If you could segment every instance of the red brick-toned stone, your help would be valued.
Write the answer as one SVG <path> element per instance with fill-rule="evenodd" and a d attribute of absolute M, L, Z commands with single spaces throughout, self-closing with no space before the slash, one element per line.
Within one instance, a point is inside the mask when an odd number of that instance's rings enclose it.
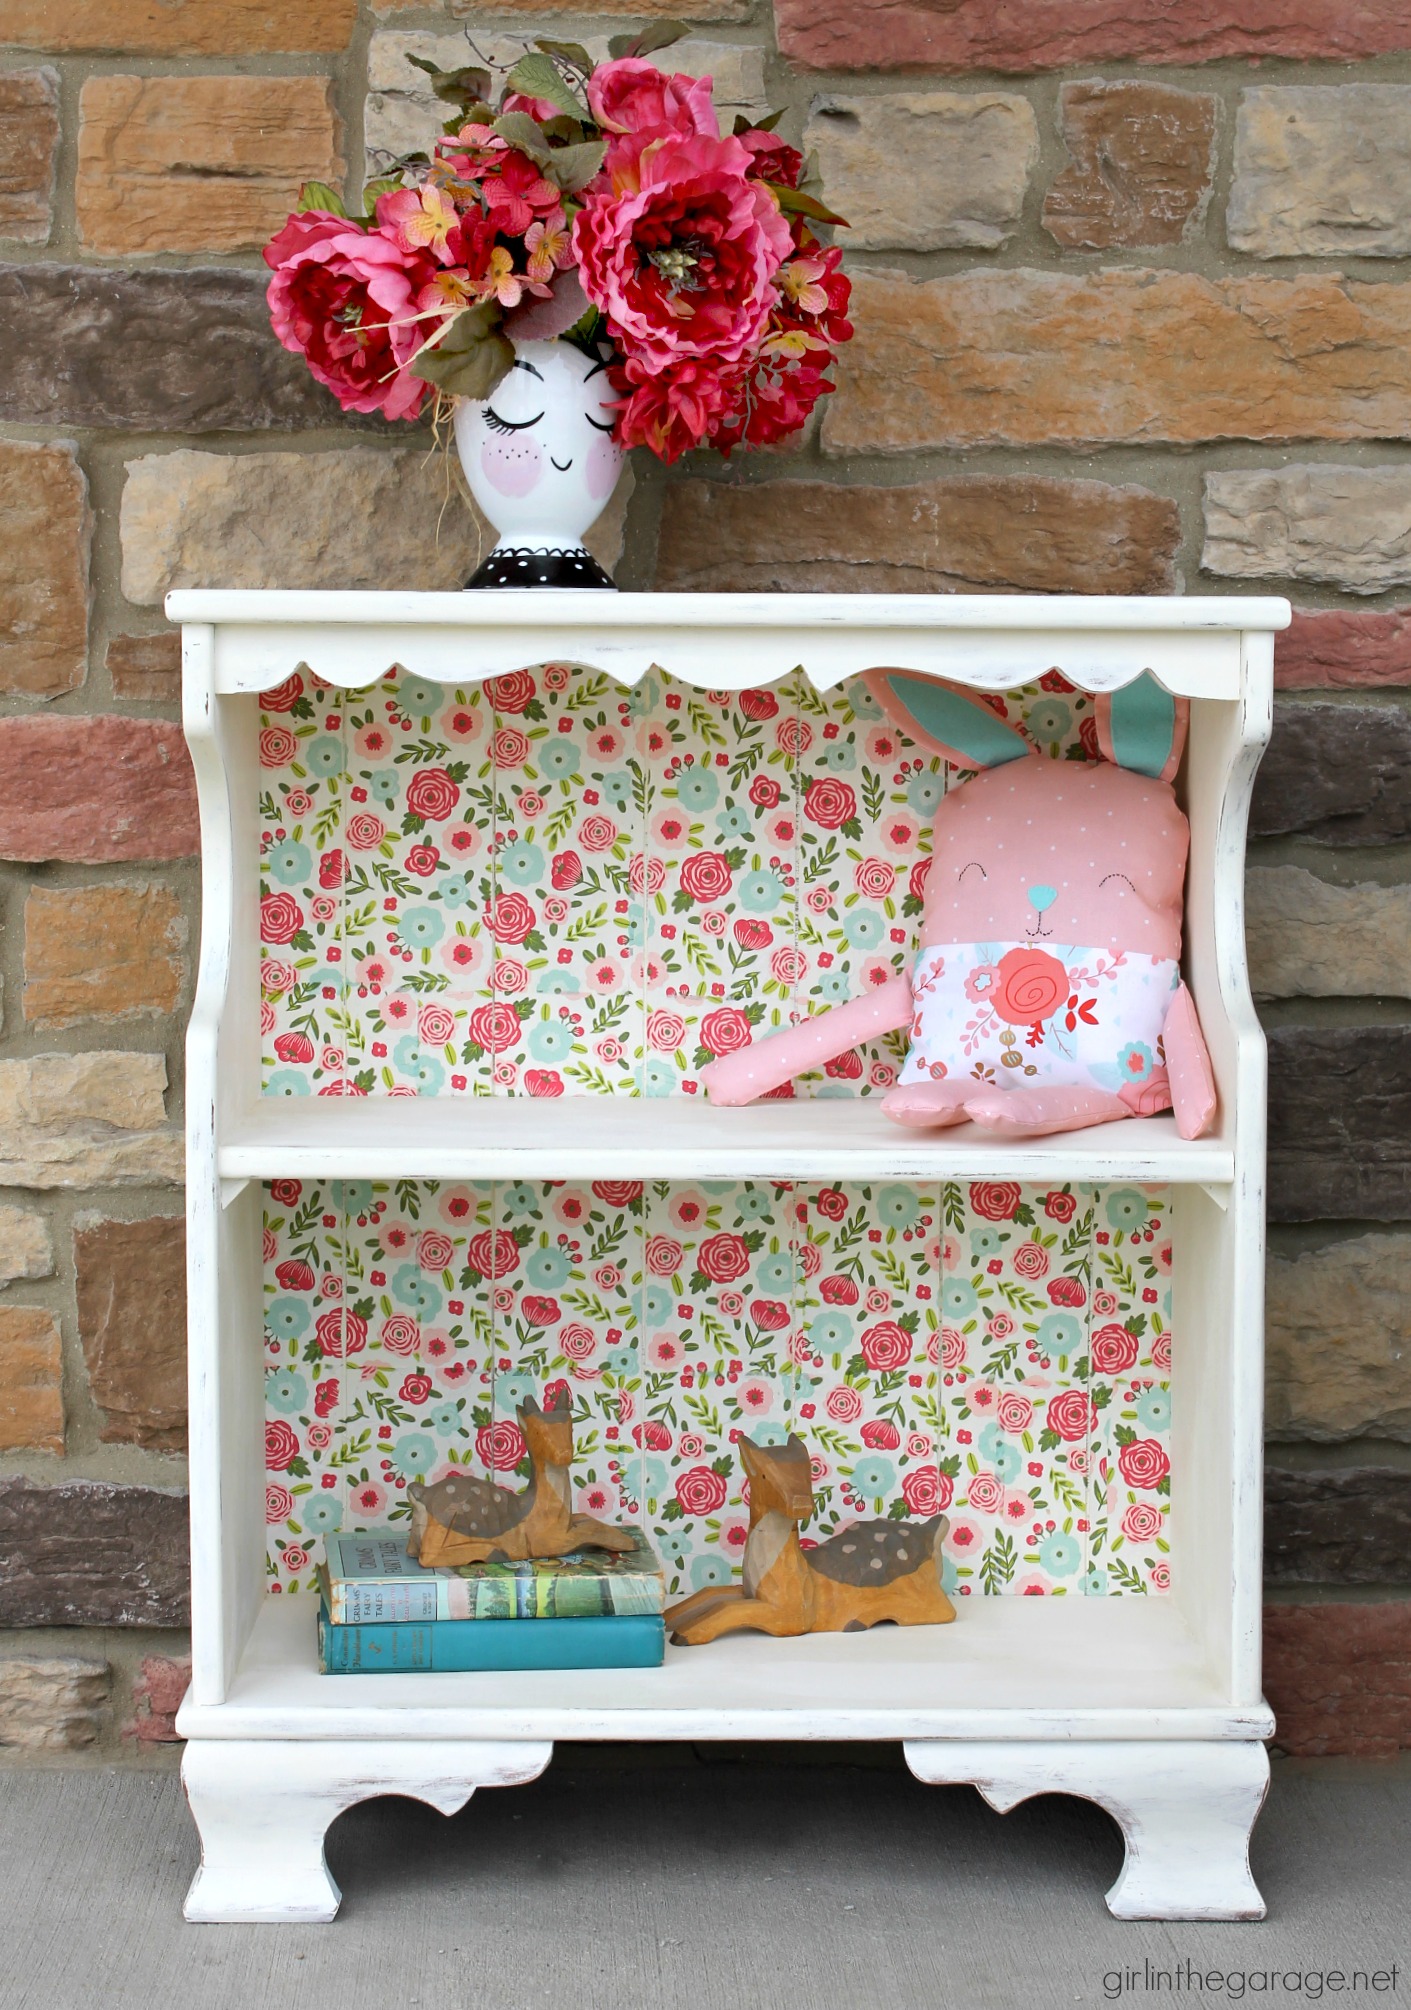
<path fill-rule="evenodd" d="M 171 56 L 199 54 L 238 56 L 267 52 L 337 52 L 346 46 L 356 20 L 356 0 L 60 0 L 6 0 L 0 16 L 0 43 L 57 52 Z"/>
<path fill-rule="evenodd" d="M 1109 0 L 899 0 L 885 7 L 859 5 L 856 0 L 774 0 L 779 49 L 790 61 L 807 68 L 866 71 L 918 67 L 944 72 L 986 70 L 1019 73 L 1118 59 L 1186 64 L 1233 56 L 1349 60 L 1411 49 L 1411 16 L 1402 0 L 1130 0 L 1118 7 Z"/>
<path fill-rule="evenodd" d="M 1324 273 L 1208 279 L 1190 272 L 1111 268 L 1083 274 L 1010 269 L 976 271 L 924 281 L 873 271 L 856 274 L 851 304 L 857 335 L 838 357 L 836 395 L 828 400 L 822 434 L 825 452 L 835 455 L 994 445 L 1178 443 L 1231 440 L 1411 438 L 1411 285 L 1367 284 Z"/>
<path fill-rule="evenodd" d="M 86 479 L 71 444 L 0 443 L 0 522 L 5 530 L 0 545 L 0 692 L 34 698 L 51 698 L 83 684 L 87 669 L 91 519 Z"/>
<path fill-rule="evenodd" d="M 1294 1757 L 1345 1756 L 1386 1759 L 1411 1746 L 1411 1601 L 1269 1605 L 1264 1612 L 1264 1690 L 1277 1718 L 1275 1744 Z"/>
<path fill-rule="evenodd" d="M 340 184 L 345 165 L 339 151 L 339 130 L 328 80 L 313 76 L 205 77 L 114 75 L 89 79 L 81 92 L 76 194 L 79 229 L 84 248 L 106 256 L 167 252 L 207 253 L 257 248 L 280 227 L 306 179 Z"/>
<path fill-rule="evenodd" d="M 52 68 L 0 73 L 0 238 L 29 243 L 45 243 L 50 236 L 55 160 L 59 143 L 58 74 Z"/>
<path fill-rule="evenodd" d="M 1373 611 L 1295 609 L 1290 628 L 1275 639 L 1275 686 L 1290 689 L 1411 685 L 1411 608 L 1402 607 Z"/>
<path fill-rule="evenodd" d="M 133 1687 L 134 1716 L 122 1734 L 144 1744 L 180 1742 L 174 1720 L 191 1680 L 191 1657 L 178 1659 L 162 1656 L 148 1656 L 142 1661 L 139 1675 Z"/>
<path fill-rule="evenodd" d="M 0 858 L 83 862 L 157 860 L 192 855 L 198 848 L 199 829 L 194 780 L 180 727 L 172 722 L 111 715 L 8 718 L 0 721 Z"/>
<path fill-rule="evenodd" d="M 1094 250 L 1177 243 L 1204 214 L 1213 174 L 1217 102 L 1213 96 L 1189 92 L 1144 79 L 1107 82 L 1099 79 L 1062 85 L 1059 100 L 1062 135 L 1071 159 L 1049 188 L 1042 214 L 1043 227 L 1064 248 Z"/>
<path fill-rule="evenodd" d="M 186 1317 L 184 1224 L 180 1216 L 130 1220 L 81 1220 L 74 1237 L 78 1322 L 93 1398 L 106 1417 L 99 1435 L 104 1442 L 130 1443 L 162 1451 L 184 1451 L 186 1440 Z"/>
<path fill-rule="evenodd" d="M 120 702 L 179 703 L 181 692 L 181 636 L 175 631 L 156 635 L 122 635 L 113 638 L 108 645 L 105 662 L 112 683 L 113 697 Z"/>

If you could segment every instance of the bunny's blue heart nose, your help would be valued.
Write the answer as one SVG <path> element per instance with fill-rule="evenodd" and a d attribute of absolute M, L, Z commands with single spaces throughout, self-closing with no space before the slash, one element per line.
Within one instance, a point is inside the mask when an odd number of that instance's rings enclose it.
<path fill-rule="evenodd" d="M 1035 909 L 1041 914 L 1049 908 L 1057 897 L 1057 890 L 1051 886 L 1037 885 L 1028 889 L 1028 898 Z"/>

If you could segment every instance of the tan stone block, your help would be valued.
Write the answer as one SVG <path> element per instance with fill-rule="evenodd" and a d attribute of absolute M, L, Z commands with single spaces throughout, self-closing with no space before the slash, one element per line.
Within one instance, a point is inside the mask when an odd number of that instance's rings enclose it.
<path fill-rule="evenodd" d="M 1272 1438 L 1324 1442 L 1370 1436 L 1411 1442 L 1411 1301 L 1405 1288 L 1411 1257 L 1411 1234 L 1363 1235 L 1292 1259 L 1271 1257 L 1267 1272 L 1266 1433 Z"/>
<path fill-rule="evenodd" d="M 89 559 L 92 525 L 87 482 L 72 444 L 60 442 L 46 444 L 0 441 L 0 519 L 6 527 L 0 546 L 0 692 L 45 699 L 80 686 L 86 677 L 89 598 Z"/>
<path fill-rule="evenodd" d="M 1177 243 L 1204 217 L 1211 189 L 1217 120 L 1217 99 L 1145 80 L 1088 81 L 1063 84 L 1059 94 L 1060 123 L 1069 161 L 1048 190 L 1042 213 L 1043 226 L 1064 248 L 1094 250 Z"/>
<path fill-rule="evenodd" d="M 1200 563 L 1204 572 L 1235 578 L 1292 578 L 1327 582 L 1352 593 L 1375 594 L 1411 582 L 1411 470 L 1404 465 L 1373 467 L 1294 463 L 1279 467 L 1207 474 L 1204 483 L 1205 539 Z"/>
<path fill-rule="evenodd" d="M 195 586 L 454 589 L 462 586 L 495 541 L 488 524 L 462 499 L 449 464 L 423 444 L 389 451 L 361 447 L 315 454 L 265 453 L 230 456 L 185 450 L 130 461 L 120 511 L 123 592 L 134 604 L 158 604 L 171 588 Z M 586 541 L 610 571 L 619 553 L 626 482 Z"/>
<path fill-rule="evenodd" d="M 1194 273 L 1121 268 L 1081 274 L 995 268 L 922 281 L 875 269 L 854 275 L 855 338 L 841 353 L 823 424 L 824 451 L 834 455 L 996 445 L 1193 443 L 1221 439 L 1396 439 L 1411 437 L 1411 285 L 1370 284 L 1317 273 L 1208 279 Z"/>
<path fill-rule="evenodd" d="M 891 592 L 1000 591 L 1116 593 L 1171 592 L 1174 582 L 1173 557 L 1181 536 L 1177 505 L 1138 487 L 1049 478 L 971 476 L 899 487 L 859 487 L 793 480 L 743 486 L 703 481 L 671 485 L 664 493 L 656 583 L 659 589 L 747 591 Z"/>
<path fill-rule="evenodd" d="M 843 240 L 850 249 L 929 250 L 969 246 L 995 249 L 1017 230 L 1030 174 L 1038 158 L 1037 120 L 1026 98 L 1002 92 L 912 91 L 865 96 L 824 95 L 814 102 L 805 131 L 805 146 L 816 151 L 828 205 L 846 217 L 851 227 Z"/>
<path fill-rule="evenodd" d="M 0 1303 L 0 1451 L 34 1450 L 60 1454 L 64 1451 L 64 1417 L 62 1395 L 61 1335 L 57 1319 L 46 1309 Z"/>
<path fill-rule="evenodd" d="M 160 883 L 106 883 L 85 888 L 33 887 L 25 903 L 25 985 L 22 1007 L 27 1023 L 50 1030 L 93 1020 L 127 1019 L 171 1012 L 179 1002 L 187 970 L 183 951 L 187 932 L 180 904 L 170 886 Z"/>
<path fill-rule="evenodd" d="M 76 1657 L 16 1657 L 0 1660 L 0 1745 L 26 1750 L 58 1751 L 83 1749 L 95 1743 L 109 1694 L 110 1668 L 105 1660 Z"/>
<path fill-rule="evenodd" d="M 346 45 L 356 19 L 356 0 L 239 0 L 62 0 L 5 0 L 0 39 L 12 45 L 61 52 L 107 52 L 129 56 L 223 55 L 238 56 L 268 52 L 336 52 Z"/>
<path fill-rule="evenodd" d="M 181 1136 L 165 1128 L 166 1065 L 163 1055 L 122 1052 L 72 1054 L 48 1054 L 0 1063 L 0 1185 L 40 1189 L 77 1188 L 93 1185 L 180 1181 L 184 1172 Z"/>
<path fill-rule="evenodd" d="M 29 243 L 46 244 L 51 232 L 55 161 L 59 143 L 58 72 L 49 67 L 0 73 L 0 238 Z"/>
<path fill-rule="evenodd" d="M 469 16 L 476 20 L 501 13 L 527 17 L 562 13 L 561 0 L 372 0 L 373 14 L 381 16 L 394 15 L 410 11 L 443 12 L 457 18 Z M 625 16 L 643 23 L 657 18 L 675 19 L 675 0 L 594 0 L 590 12 L 597 17 Z M 742 20 L 750 13 L 749 0 L 693 0 L 689 12 L 693 20 L 705 22 Z"/>
<path fill-rule="evenodd" d="M 414 55 L 447 71 L 461 67 L 471 60 L 463 32 L 440 34 L 426 30 L 376 30 L 368 50 L 368 96 L 365 102 L 364 135 L 370 167 L 375 171 L 389 160 L 414 151 L 430 151 L 451 109 L 433 95 L 428 76 L 407 59 Z M 712 76 L 723 130 L 729 131 L 736 110 L 762 116 L 768 108 L 763 49 L 755 44 L 721 43 L 691 35 L 646 59 L 660 69 L 693 76 Z M 476 49 L 485 63 L 507 70 L 524 54 L 526 35 L 476 34 Z M 580 38 L 591 57 L 600 62 L 608 58 L 607 33 Z"/>
<path fill-rule="evenodd" d="M 104 1413 L 101 1441 L 137 1444 L 153 1450 L 181 1451 L 186 1445 L 186 1319 L 184 1223 L 179 1216 L 129 1221 L 82 1217 L 74 1234 L 78 1323 L 93 1400 Z"/>
<path fill-rule="evenodd" d="M 303 182 L 316 179 L 340 186 L 345 168 L 330 83 L 319 77 L 146 77 L 117 75 L 90 78 L 81 91 L 76 196 L 81 239 L 88 250 L 106 256 L 167 252 L 216 252 L 258 248 L 283 224 Z"/>
<path fill-rule="evenodd" d="M 54 1255 L 48 1222 L 44 1216 L 32 1210 L 0 1203 L 0 1288 L 17 1279 L 46 1278 L 54 1273 Z"/>
<path fill-rule="evenodd" d="M 177 703 L 181 695 L 181 637 L 178 631 L 154 635 L 123 635 L 115 637 L 108 644 L 105 662 L 111 680 L 114 699 L 122 702 Z"/>
<path fill-rule="evenodd" d="M 1246 937 L 1252 987 L 1256 996 L 1274 998 L 1321 996 L 1370 997 L 1411 997 L 1411 886 L 1334 885 L 1297 866 L 1252 867 L 1246 877 Z"/>
<path fill-rule="evenodd" d="M 1367 83 L 1330 86 L 1268 86 L 1243 91 L 1237 113 L 1233 178 L 1227 212 L 1227 235 L 1232 248 L 1256 257 L 1315 256 L 1405 257 L 1411 250 L 1411 85 Z"/>

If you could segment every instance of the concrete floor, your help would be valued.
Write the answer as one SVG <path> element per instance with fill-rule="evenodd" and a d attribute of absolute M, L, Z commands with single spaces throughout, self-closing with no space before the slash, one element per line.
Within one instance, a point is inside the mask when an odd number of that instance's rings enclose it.
<path fill-rule="evenodd" d="M 1227 2003 L 1238 1991 L 1161 1993 L 1112 1981 L 1120 1970 L 1191 1960 L 1204 1970 L 1281 1971 L 1289 1982 L 1250 1985 L 1244 2000 L 1296 2005 L 1317 1999 L 1293 1973 L 1411 1964 L 1411 1766 L 1276 1762 L 1273 1792 L 1255 1835 L 1254 1864 L 1271 1916 L 1260 1926 L 1116 1924 L 1101 1903 L 1122 1854 L 1116 1828 L 1090 1804 L 1049 1797 L 999 1817 L 971 1790 L 921 1787 L 886 1747 L 842 1757 L 793 1748 L 634 1751 L 567 1747 L 538 1784 L 479 1795 L 451 1821 L 415 1803 L 387 1799 L 349 1811 L 329 1833 L 328 1860 L 345 1897 L 340 1919 L 326 1927 L 185 1927 L 179 1905 L 198 1858 L 194 1833 L 173 1775 L 29 1770 L 0 1777 L 0 1890 L 4 1922 L 0 2010 L 539 2010 L 972 2010 L 1042 2010 L 1076 2004 Z M 1404 1973 L 1379 2002 L 1411 1997 Z"/>

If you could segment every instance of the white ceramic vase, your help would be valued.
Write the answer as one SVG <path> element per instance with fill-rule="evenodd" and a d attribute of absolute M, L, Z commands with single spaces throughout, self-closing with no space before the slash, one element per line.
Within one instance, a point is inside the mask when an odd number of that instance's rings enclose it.
<path fill-rule="evenodd" d="M 603 364 L 568 341 L 554 340 L 519 342 L 513 367 L 488 401 L 458 400 L 454 416 L 455 443 L 475 502 L 497 531 L 498 543 L 468 583 L 471 588 L 563 586 L 612 588 L 613 582 L 585 549 L 582 536 L 603 510 L 616 485 L 624 455 L 612 437 L 614 395 Z"/>

